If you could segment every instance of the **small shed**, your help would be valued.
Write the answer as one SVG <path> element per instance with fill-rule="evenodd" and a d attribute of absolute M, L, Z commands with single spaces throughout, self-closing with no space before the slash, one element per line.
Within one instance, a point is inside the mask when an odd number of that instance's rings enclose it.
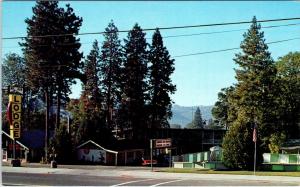
<path fill-rule="evenodd" d="M 116 151 L 110 150 L 105 148 L 101 146 L 95 142 L 91 140 L 89 140 L 84 143 L 78 146 L 77 147 L 77 160 L 86 163 L 91 163 L 107 165 L 117 165 L 118 156 L 118 152 Z"/>
<path fill-rule="evenodd" d="M 289 139 L 288 141 L 284 142 L 282 146 L 279 148 L 283 151 L 287 151 L 293 153 L 297 153 L 299 156 L 300 150 L 300 139 Z"/>
<path fill-rule="evenodd" d="M 13 159 L 14 145 L 14 140 L 9 134 L 2 130 L 2 161 L 9 161 L 9 159 Z M 15 143 L 15 158 L 21 159 L 23 163 L 24 162 L 27 162 L 28 156 L 29 148 L 20 142 L 21 141 L 16 140 Z"/>
<path fill-rule="evenodd" d="M 127 150 L 123 150 L 119 151 L 118 164 L 119 165 L 141 165 L 142 159 L 144 156 L 144 150 L 142 149 L 125 149 Z"/>

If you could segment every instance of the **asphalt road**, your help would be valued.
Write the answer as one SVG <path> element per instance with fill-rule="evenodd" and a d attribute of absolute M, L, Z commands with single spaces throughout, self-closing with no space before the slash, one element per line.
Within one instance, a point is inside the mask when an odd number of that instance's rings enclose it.
<path fill-rule="evenodd" d="M 29 186 L 33 185 L 46 186 L 300 186 L 300 179 L 283 177 L 281 180 L 280 177 L 266 177 L 244 176 L 222 175 L 194 174 L 165 173 L 159 172 L 152 172 L 144 168 L 135 170 L 135 168 L 116 168 L 112 167 L 108 168 L 91 168 L 77 169 L 63 168 L 59 169 L 41 168 L 31 168 L 23 167 L 19 168 L 5 167 L 2 170 L 2 184 L 5 186 Z"/>
<path fill-rule="evenodd" d="M 241 180 L 222 180 L 198 179 L 200 180 L 192 179 L 169 179 L 143 178 L 139 178 L 131 176 L 122 176 L 118 177 L 108 176 L 91 176 L 77 175 L 55 174 L 43 174 L 21 173 L 10 173 L 2 172 L 2 181 L 4 186 L 17 186 L 21 185 L 28 186 L 32 185 L 53 186 L 298 186 L 297 184 L 290 182 L 277 182 L 263 181 Z"/>

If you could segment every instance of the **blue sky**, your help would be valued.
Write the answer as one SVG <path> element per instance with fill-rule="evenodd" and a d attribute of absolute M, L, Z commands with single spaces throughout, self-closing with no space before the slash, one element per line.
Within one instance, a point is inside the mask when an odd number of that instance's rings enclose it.
<path fill-rule="evenodd" d="M 136 22 L 143 28 L 165 27 L 229 22 L 250 21 L 254 15 L 258 20 L 300 17 L 300 1 L 266 1 L 262 2 L 254 1 L 207 2 L 195 1 L 182 2 L 178 1 L 173 2 L 169 1 L 165 2 L 160 1 L 156 2 L 146 1 L 123 2 L 89 1 L 74 1 L 68 2 L 62 1 L 59 6 L 70 3 L 76 14 L 83 18 L 83 24 L 79 33 L 104 31 L 110 20 L 114 20 L 115 25 L 121 30 L 130 30 Z M 200 105 L 213 105 L 217 100 L 217 94 L 221 88 L 227 87 L 231 85 L 235 82 L 235 74 L 233 68 L 237 67 L 233 61 L 234 56 L 239 50 L 185 57 L 175 58 L 175 71 L 172 77 L 172 81 L 177 87 L 177 91 L 172 97 L 173 101 L 177 104 L 185 106 Z M 241 31 L 207 35 L 200 35 L 187 37 L 165 38 L 164 43 L 172 56 L 223 49 L 238 47 L 243 39 L 243 34 L 246 30 Z M 18 1 L 12 2 L 2 2 L 2 37 L 22 36 L 26 35 L 26 26 L 24 19 L 32 16 L 32 7 L 36 3 L 31 1 L 22 2 Z M 266 42 L 281 40 L 298 37 L 300 32 L 300 24 L 295 26 L 271 28 L 262 29 L 265 33 Z M 186 29 L 166 30 L 161 31 L 163 36 L 190 34 L 206 32 L 212 32 L 239 29 L 249 29 L 249 24 Z M 275 60 L 291 51 L 300 51 L 300 40 L 295 40 L 287 42 L 269 45 L 269 50 Z M 101 35 L 88 35 L 80 37 L 82 44 L 81 50 L 87 55 L 95 38 L 102 44 L 103 38 Z M 2 40 L 2 55 L 12 51 L 21 54 L 21 49 L 18 45 L 19 40 Z M 280 25 L 294 23 L 300 23 L 300 20 L 292 21 L 272 22 L 260 24 L 263 26 Z M 71 97 L 78 97 L 81 91 L 81 83 L 79 82 L 73 86 Z M 147 32 L 146 37 L 151 39 L 153 32 Z M 127 33 L 120 34 L 120 39 L 126 38 Z"/>

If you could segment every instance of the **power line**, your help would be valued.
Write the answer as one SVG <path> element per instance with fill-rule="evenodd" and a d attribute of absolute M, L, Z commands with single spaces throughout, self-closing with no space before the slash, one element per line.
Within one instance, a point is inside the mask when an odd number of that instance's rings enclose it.
<path fill-rule="evenodd" d="M 161 30 L 181 29 L 188 28 L 207 27 L 217 26 L 232 25 L 243 24 L 252 23 L 252 21 L 243 21 L 239 22 L 231 22 L 223 23 L 205 24 L 197 25 L 185 26 L 181 26 L 165 27 L 161 27 L 145 29 L 141 29 L 144 31 L 152 31 L 157 29 L 157 28 Z M 29 36 L 25 37 L 25 36 L 9 37 L 1 38 L 4 40 L 16 39 L 35 38 L 57 37 L 68 36 L 90 35 L 96 34 L 100 34 L 109 33 L 107 32 L 92 32 L 88 33 L 79 33 L 61 34 L 44 35 L 36 36 Z M 278 19 L 262 20 L 258 20 L 256 21 L 260 23 L 269 22 L 285 21 L 294 20 L 300 20 L 299 16 L 298 18 L 286 18 Z M 128 32 L 131 30 L 120 30 L 122 31 L 118 31 L 118 33 Z"/>
<path fill-rule="evenodd" d="M 57 43 L 56 46 L 62 46 L 75 45 L 82 44 L 80 45 L 90 44 L 94 42 L 85 42 L 81 43 L 79 42 L 77 43 Z M 4 48 L 13 48 L 22 47 L 20 46 L 11 46 L 7 47 L 1 47 Z M 51 45 L 51 44 L 47 45 L 34 45 L 37 47 L 43 47 Z"/>
<path fill-rule="evenodd" d="M 240 49 L 240 47 L 236 47 L 234 48 L 230 48 L 218 50 L 208 51 L 204 52 L 200 52 L 188 54 L 174 56 L 171 58 L 178 58 L 190 56 L 200 55 L 204 54 L 215 53 L 229 51 Z M 266 44 L 270 44 L 279 43 L 295 40 L 296 40 L 300 39 L 300 37 L 296 38 L 294 38 L 282 40 L 275 41 L 266 43 Z"/>
<path fill-rule="evenodd" d="M 229 25 L 243 24 L 252 23 L 252 21 L 251 21 L 243 21 L 239 22 L 232 22 L 224 23 L 208 24 L 197 25 L 187 26 L 170 27 L 165 27 L 159 28 L 160 30 L 175 29 L 189 28 L 202 27 L 220 26 Z M 258 20 L 255 22 L 261 22 L 259 23 L 268 22 L 285 21 L 294 20 L 299 20 L 300 18 L 285 18 L 281 19 L 277 19 L 263 20 Z M 148 29 L 151 30 L 156 30 L 154 29 Z M 145 30 L 147 30 L 146 28 Z"/>
<path fill-rule="evenodd" d="M 209 32 L 195 33 L 191 34 L 175 35 L 165 36 L 162 38 L 168 38 L 185 37 L 193 36 L 202 35 L 219 34 L 224 33 L 234 32 L 247 30 L 249 29 L 237 29 L 233 30 L 229 30 L 221 31 Z M 295 23 L 293 24 L 277 25 L 262 27 L 260 28 L 266 28 L 264 29 L 273 28 L 282 27 L 291 26 L 300 25 L 300 23 Z M 150 39 L 149 37 L 148 39 Z"/>
<path fill-rule="evenodd" d="M 191 34 L 175 35 L 164 36 L 161 38 L 169 38 L 186 37 L 202 35 L 219 34 L 233 32 L 247 30 L 249 29 L 244 28 L 246 29 L 239 29 L 231 30 L 219 31 L 209 32 L 195 33 Z M 300 25 L 300 23 L 293 23 L 293 24 L 275 25 L 268 26 L 264 27 L 260 27 L 263 28 L 267 29 L 272 28 L 284 27 L 291 26 L 295 26 Z M 80 44 L 82 45 L 94 43 L 92 42 L 85 42 L 83 43 L 67 43 L 57 44 L 58 46 L 62 46 L 73 45 Z M 5 48 L 16 48 L 21 46 L 11 46 L 9 47 L 2 47 Z M 36 45 L 40 47 L 47 46 L 49 45 L 47 45 Z M 145 38 L 148 39 L 153 39 L 151 38 Z"/>

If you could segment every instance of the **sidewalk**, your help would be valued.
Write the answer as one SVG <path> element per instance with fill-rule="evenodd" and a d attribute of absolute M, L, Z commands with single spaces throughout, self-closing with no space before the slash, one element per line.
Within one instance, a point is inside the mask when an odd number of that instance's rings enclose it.
<path fill-rule="evenodd" d="M 96 165 L 60 165 L 58 162 L 58 168 L 76 169 L 87 169 L 85 170 L 94 169 L 116 169 L 114 168 L 129 170 L 127 169 L 138 170 L 151 170 L 151 168 L 150 167 L 140 166 L 114 166 Z M 21 163 L 21 167 L 34 168 L 50 168 L 50 164 L 32 163 Z M 6 166 L 11 167 L 11 164 L 8 162 L 2 162 L 2 166 Z"/>
<path fill-rule="evenodd" d="M 2 166 L 2 172 L 32 173 L 47 174 L 56 174 L 75 175 L 98 176 L 110 176 L 114 177 L 127 176 L 132 176 L 144 178 L 158 178 L 163 179 L 163 178 L 186 179 L 198 179 L 221 180 L 253 180 L 257 181 L 259 180 L 264 181 L 297 182 L 300 186 L 300 177 L 273 176 L 265 176 L 243 175 L 237 175 L 215 174 L 203 174 L 181 173 L 171 173 L 159 172 L 159 168 L 155 168 L 155 172 L 151 172 L 151 168 L 131 167 L 126 167 L 122 166 L 118 167 L 112 166 L 87 166 L 79 165 L 81 166 L 67 165 L 59 165 L 58 168 L 50 168 L 50 165 L 34 164 L 28 164 L 29 167 L 20 167 Z"/>

